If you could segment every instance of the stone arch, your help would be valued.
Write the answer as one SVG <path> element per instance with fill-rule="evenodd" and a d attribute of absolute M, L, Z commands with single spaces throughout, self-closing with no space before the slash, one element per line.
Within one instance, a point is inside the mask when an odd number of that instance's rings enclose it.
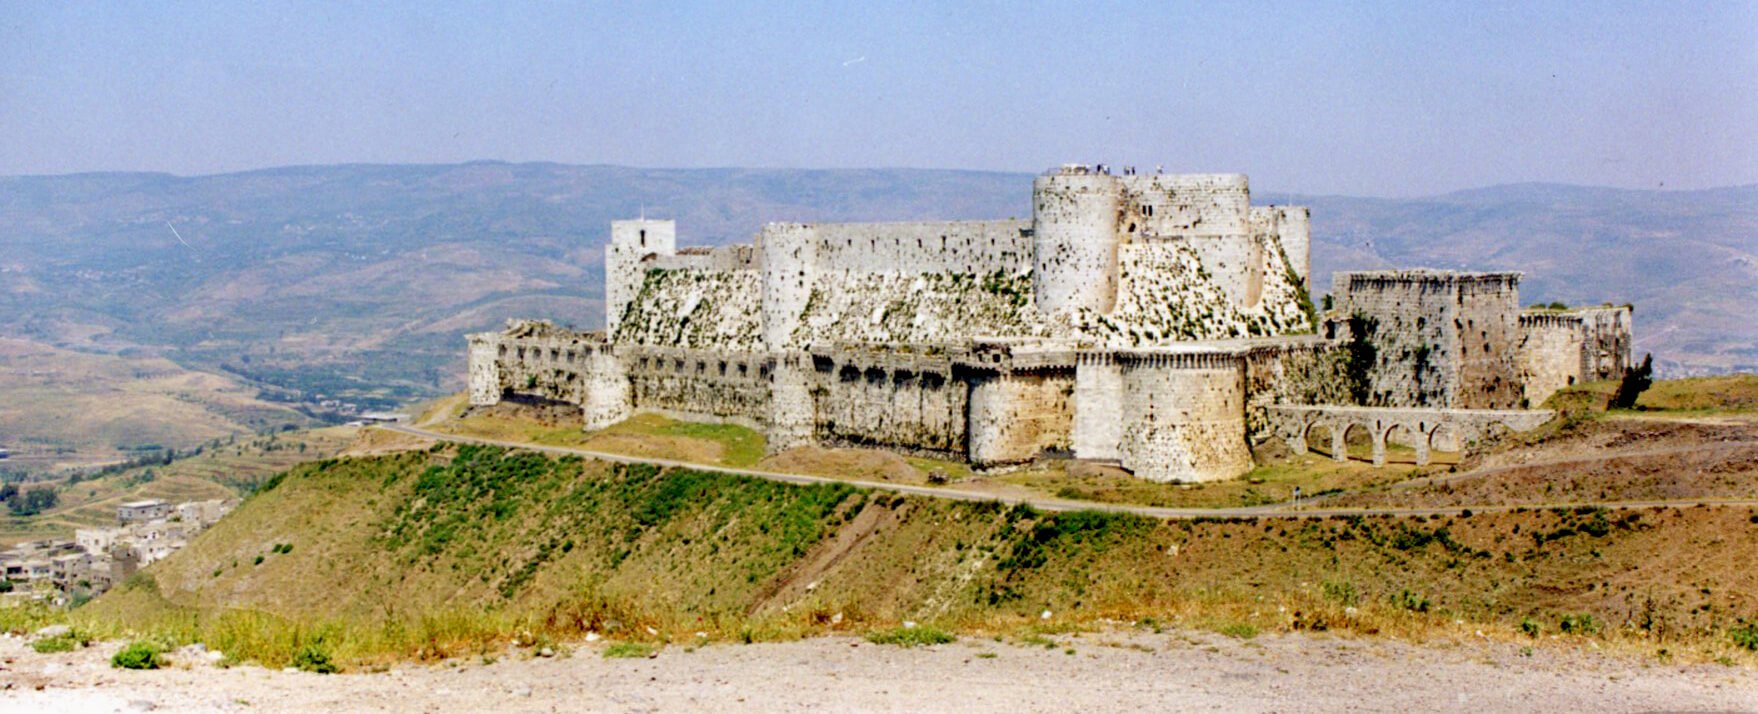
<path fill-rule="evenodd" d="M 1442 421 L 1433 425 L 1427 434 L 1426 444 L 1431 454 L 1437 453 L 1454 455 L 1455 460 L 1462 450 L 1466 439 L 1464 432 L 1458 425 L 1449 421 Z"/>
<path fill-rule="evenodd" d="M 1318 453 L 1337 460 L 1341 460 L 1335 449 L 1334 441 L 1335 425 L 1329 420 L 1316 418 L 1307 421 L 1301 426 L 1300 441 L 1304 446 L 1305 451 Z"/>
<path fill-rule="evenodd" d="M 1352 456 L 1360 457 L 1364 460 L 1369 459 L 1375 443 L 1379 443 L 1378 436 L 1373 424 L 1352 420 L 1337 423 L 1336 441 L 1340 442 L 1342 459 L 1346 460 Z"/>
<path fill-rule="evenodd" d="M 1384 465 L 1389 462 L 1412 462 L 1419 466 L 1426 465 L 1428 458 L 1426 435 L 1420 431 L 1421 424 L 1395 421 L 1381 426 L 1379 444 L 1375 454 L 1375 465 Z"/>

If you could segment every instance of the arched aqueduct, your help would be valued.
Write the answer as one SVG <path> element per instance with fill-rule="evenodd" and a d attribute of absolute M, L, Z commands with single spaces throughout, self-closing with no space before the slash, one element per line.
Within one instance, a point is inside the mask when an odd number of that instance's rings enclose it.
<path fill-rule="evenodd" d="M 1457 451 L 1467 444 L 1479 441 L 1493 432 L 1502 429 L 1521 431 L 1537 427 L 1554 416 L 1550 411 L 1487 410 L 1276 405 L 1267 408 L 1276 433 L 1284 439 L 1295 453 L 1307 453 L 1311 434 L 1321 427 L 1330 434 L 1330 455 L 1335 461 L 1347 460 L 1346 437 L 1352 428 L 1363 428 L 1371 437 L 1373 463 L 1377 466 L 1385 465 L 1388 440 L 1395 431 L 1403 430 L 1415 447 L 1417 465 L 1428 465 L 1433 450 Z"/>

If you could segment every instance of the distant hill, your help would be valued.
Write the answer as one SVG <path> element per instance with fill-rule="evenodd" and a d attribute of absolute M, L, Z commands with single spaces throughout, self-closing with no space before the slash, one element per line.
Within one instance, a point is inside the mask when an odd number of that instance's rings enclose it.
<path fill-rule="evenodd" d="M 352 165 L 285 168 L 201 177 L 137 174 L 0 177 L 0 334 L 78 350 L 170 358 L 193 369 L 224 370 L 263 386 L 279 401 L 318 394 L 375 407 L 455 389 L 462 381 L 462 332 L 494 326 L 511 316 L 545 317 L 590 328 L 601 323 L 601 250 L 610 220 L 641 215 L 676 219 L 685 245 L 746 241 L 765 221 L 953 219 L 1029 216 L 1031 175 L 911 169 L 813 171 L 728 169 L 675 170 L 545 164 L 472 163 L 459 165 Z M 1408 200 L 1260 194 L 1256 200 L 1312 205 L 1316 293 L 1327 291 L 1330 270 L 1395 266 L 1524 269 L 1524 301 L 1636 302 L 1640 350 L 1652 350 L 1668 375 L 1758 367 L 1758 197 L 1758 186 L 1673 193 L 1521 184 Z"/>

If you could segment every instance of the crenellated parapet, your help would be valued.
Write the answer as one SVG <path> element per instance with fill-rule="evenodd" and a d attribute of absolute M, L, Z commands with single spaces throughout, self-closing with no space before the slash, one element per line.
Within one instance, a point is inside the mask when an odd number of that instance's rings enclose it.
<path fill-rule="evenodd" d="M 1604 306 L 1561 310 L 1538 308 L 1526 310 L 1519 315 L 1520 343 L 1517 356 L 1525 403 L 1531 406 L 1541 405 L 1556 391 L 1578 383 L 1619 378 L 1632 366 L 1633 316 L 1630 306 Z"/>

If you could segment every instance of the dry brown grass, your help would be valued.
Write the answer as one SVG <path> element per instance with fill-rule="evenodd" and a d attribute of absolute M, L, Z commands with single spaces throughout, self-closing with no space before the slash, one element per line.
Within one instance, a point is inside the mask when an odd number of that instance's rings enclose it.
<path fill-rule="evenodd" d="M 101 601 L 92 617 L 208 634 L 220 627 L 269 649 L 328 628 L 353 662 L 448 656 L 502 646 L 523 629 L 561 640 L 590 630 L 625 639 L 691 641 L 698 630 L 716 639 L 778 639 L 831 631 L 864 632 L 908 619 L 953 630 L 1037 634 L 1125 621 L 1232 633 L 1313 630 L 1424 640 L 1474 636 L 1525 638 L 1538 646 L 1602 646 L 1687 660 L 1753 661 L 1726 634 L 1742 618 L 1758 617 L 1758 574 L 1745 565 L 1758 556 L 1758 513 L 1748 508 L 1664 509 L 1629 513 L 1586 510 L 1485 513 L 1462 517 L 1153 520 L 1093 513 L 1050 515 L 986 504 L 869 494 L 826 517 L 829 533 L 803 551 L 774 550 L 785 531 L 775 517 L 746 517 L 752 507 L 781 507 L 796 487 L 759 483 L 754 499 L 714 506 L 736 480 L 701 491 L 701 501 L 671 502 L 657 525 L 630 530 L 623 519 L 659 491 L 632 491 L 625 507 L 599 502 L 580 523 L 551 486 L 533 483 L 532 500 L 503 522 L 470 524 L 444 552 L 432 555 L 384 544 L 385 525 L 412 511 L 411 477 L 380 479 L 372 459 L 347 461 L 288 481 L 251 502 L 184 551 L 149 570 L 156 590 L 135 588 Z M 573 549 L 542 564 L 510 600 L 496 585 L 541 543 L 573 538 Z M 444 450 L 378 457 L 411 473 L 449 458 Z M 1563 633 L 1562 620 L 1591 614 L 1599 632 Z M 570 484 L 610 478 L 609 466 L 588 462 Z M 1536 639 L 1519 633 L 1526 618 L 1539 629 Z"/>
<path fill-rule="evenodd" d="M 202 453 L 177 459 L 170 464 L 141 467 L 71 484 L 66 477 L 47 482 L 59 488 L 60 502 L 46 513 L 26 518 L 10 518 L 0 521 L 0 545 L 41 538 L 71 538 L 76 528 L 115 526 L 115 506 L 127 501 L 152 498 L 174 502 L 236 497 L 249 492 L 255 484 L 299 463 L 335 455 L 354 440 L 358 430 L 347 426 L 318 429 L 217 441 L 202 446 Z"/>
<path fill-rule="evenodd" d="M 903 457 L 894 453 L 875 450 L 843 449 L 829 449 L 817 447 L 800 447 L 766 458 L 757 463 L 757 468 L 765 470 L 814 475 L 832 475 L 839 478 L 920 485 L 928 483 L 928 473 L 916 467 Z"/>
<path fill-rule="evenodd" d="M 229 435 L 246 434 L 287 424 L 311 424 L 310 420 L 289 408 L 256 399 L 256 389 L 220 375 L 187 370 L 164 358 L 99 355 L 65 350 L 26 340 L 0 338 L 0 392 L 7 395 L 0 407 L 0 432 L 16 455 L 14 464 L 27 464 L 44 470 L 125 460 L 116 448 L 153 444 L 182 449 Z"/>

